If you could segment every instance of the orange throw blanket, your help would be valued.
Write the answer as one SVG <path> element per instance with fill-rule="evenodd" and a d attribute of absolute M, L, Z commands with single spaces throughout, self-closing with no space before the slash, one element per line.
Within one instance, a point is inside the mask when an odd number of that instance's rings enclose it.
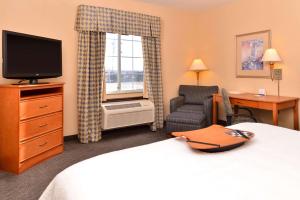
<path fill-rule="evenodd" d="M 173 132 L 172 135 L 176 137 L 181 137 L 186 138 L 187 141 L 190 146 L 195 149 L 205 150 L 232 147 L 234 148 L 243 144 L 252 138 L 254 135 L 253 133 L 246 131 L 245 131 L 230 129 L 217 125 L 213 125 L 211 126 L 203 129 L 183 132 Z M 228 149 L 223 149 L 226 150 L 230 150 Z"/>

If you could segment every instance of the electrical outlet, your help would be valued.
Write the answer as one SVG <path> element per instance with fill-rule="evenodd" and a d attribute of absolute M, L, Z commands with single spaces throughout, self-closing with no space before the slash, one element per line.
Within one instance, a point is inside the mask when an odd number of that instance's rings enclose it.
<path fill-rule="evenodd" d="M 274 80 L 282 80 L 282 69 L 273 69 L 273 76 Z"/>

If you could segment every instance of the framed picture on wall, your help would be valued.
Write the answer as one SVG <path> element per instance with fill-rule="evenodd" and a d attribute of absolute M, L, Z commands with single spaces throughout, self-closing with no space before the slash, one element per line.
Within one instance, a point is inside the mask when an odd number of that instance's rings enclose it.
<path fill-rule="evenodd" d="M 248 78 L 246 77 L 259 78 L 270 78 L 270 70 L 269 66 L 261 61 L 265 50 L 270 47 L 271 43 L 270 38 L 271 30 L 262 31 L 244 34 L 236 35 L 236 77 L 243 77 Z"/>

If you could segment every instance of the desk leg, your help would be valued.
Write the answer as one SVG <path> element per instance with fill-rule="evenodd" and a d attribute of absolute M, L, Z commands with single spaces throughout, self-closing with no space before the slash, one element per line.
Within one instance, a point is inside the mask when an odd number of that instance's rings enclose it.
<path fill-rule="evenodd" d="M 213 124 L 216 124 L 217 122 L 217 116 L 218 108 L 217 110 L 218 105 L 214 97 L 213 102 Z"/>
<path fill-rule="evenodd" d="M 274 103 L 273 106 L 273 124 L 277 126 L 278 126 L 278 108 L 276 103 Z"/>
<path fill-rule="evenodd" d="M 298 101 L 297 99 L 294 107 L 293 109 L 294 111 L 294 128 L 295 130 L 299 130 L 299 116 L 298 105 Z"/>

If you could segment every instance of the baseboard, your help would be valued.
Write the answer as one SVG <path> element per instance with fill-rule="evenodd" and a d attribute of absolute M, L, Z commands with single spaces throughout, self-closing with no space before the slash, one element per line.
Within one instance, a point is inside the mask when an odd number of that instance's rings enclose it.
<path fill-rule="evenodd" d="M 138 125 L 125 127 L 122 127 L 114 129 L 106 130 L 102 130 L 102 136 L 105 136 L 111 134 L 113 132 L 119 131 L 119 130 L 124 132 L 125 131 L 129 129 L 136 129 L 138 127 L 147 127 L 148 129 L 149 125 L 145 124 L 142 125 Z M 76 134 L 74 135 L 70 135 L 64 136 L 64 141 L 78 140 L 78 135 Z"/>
<path fill-rule="evenodd" d="M 77 140 L 78 140 L 78 138 L 77 133 L 76 135 L 72 135 L 64 136 L 64 141 Z M 227 124 L 225 120 L 218 120 L 217 123 L 218 125 L 227 126 Z M 107 131 L 103 131 L 103 135 L 109 134 L 109 130 Z M 164 119 L 164 127 L 166 126 L 166 122 Z M 131 127 L 127 127 L 125 128 L 129 128 Z M 163 128 L 162 130 L 164 130 Z"/>
<path fill-rule="evenodd" d="M 64 141 L 67 141 L 74 140 L 78 139 L 77 134 L 75 135 L 64 136 Z"/>

